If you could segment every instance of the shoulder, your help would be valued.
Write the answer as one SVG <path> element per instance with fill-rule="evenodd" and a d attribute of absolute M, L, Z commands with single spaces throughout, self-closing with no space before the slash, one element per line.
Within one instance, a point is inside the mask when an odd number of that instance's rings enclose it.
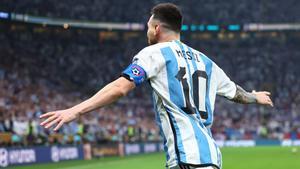
<path fill-rule="evenodd" d="M 215 64 L 212 60 L 212 59 L 208 57 L 208 56 L 203 53 L 198 51 L 198 52 L 200 56 L 203 61 L 208 63 L 211 64 Z"/>
<path fill-rule="evenodd" d="M 215 64 L 212 60 L 211 58 L 210 58 L 206 55 L 198 50 L 195 49 L 185 44 L 190 52 L 191 52 L 195 55 L 197 56 L 195 57 L 199 57 L 204 63 Z"/>
<path fill-rule="evenodd" d="M 190 48 L 193 54 L 197 55 L 195 56 L 197 57 L 201 60 L 202 60 L 203 63 L 207 66 L 212 67 L 216 66 L 216 63 L 209 57 L 205 54 L 199 51 L 192 48 Z"/>
<path fill-rule="evenodd" d="M 202 58 L 201 59 L 205 65 L 205 66 L 210 67 L 213 71 L 213 72 L 217 71 L 217 73 L 220 69 L 222 72 L 222 70 L 218 65 L 217 63 L 216 63 L 209 57 L 203 53 L 193 48 L 189 47 L 193 53 L 197 55 L 196 57 Z"/>

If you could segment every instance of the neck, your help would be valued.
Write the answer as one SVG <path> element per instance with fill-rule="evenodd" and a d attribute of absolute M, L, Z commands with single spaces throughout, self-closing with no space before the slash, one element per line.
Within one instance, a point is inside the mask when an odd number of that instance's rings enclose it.
<path fill-rule="evenodd" d="M 169 42 L 175 40 L 180 40 L 180 35 L 179 33 L 171 32 L 166 32 L 162 34 L 161 35 L 158 41 L 159 43 L 164 42 Z"/>

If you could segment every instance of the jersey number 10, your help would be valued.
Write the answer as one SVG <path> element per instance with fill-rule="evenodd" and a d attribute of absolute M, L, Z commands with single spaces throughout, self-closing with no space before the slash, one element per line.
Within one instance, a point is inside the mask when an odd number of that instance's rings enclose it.
<path fill-rule="evenodd" d="M 184 67 L 180 67 L 180 69 L 175 77 L 179 80 L 183 87 L 183 90 L 186 103 L 186 107 L 183 107 L 182 110 L 187 113 L 190 114 L 194 114 L 196 113 L 196 109 L 198 110 L 202 119 L 207 119 L 208 117 L 205 106 L 205 101 L 203 102 L 204 106 L 204 110 L 200 110 L 199 99 L 199 85 L 200 87 L 199 81 L 199 77 L 200 77 L 204 78 L 206 82 L 205 87 L 205 92 L 201 93 L 204 99 L 205 97 L 208 84 L 207 81 L 208 77 L 205 71 L 197 70 L 192 74 L 193 97 L 193 101 L 194 101 L 196 107 L 193 107 L 190 101 L 189 92 L 190 94 L 190 88 L 187 81 L 187 78 L 184 78 L 184 77 L 186 73 L 186 68 Z"/>

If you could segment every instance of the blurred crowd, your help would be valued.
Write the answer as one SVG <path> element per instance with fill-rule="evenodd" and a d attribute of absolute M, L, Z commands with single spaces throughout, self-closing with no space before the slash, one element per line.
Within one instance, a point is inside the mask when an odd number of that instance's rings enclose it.
<path fill-rule="evenodd" d="M 13 29 L 9 27 L 5 33 L 0 33 L 0 41 L 7 42 L 0 46 L 0 56 L 1 60 L 0 69 L 0 133 L 11 133 L 11 140 L 13 145 L 24 144 L 44 144 L 55 143 L 60 144 L 90 142 L 100 143 L 110 141 L 160 141 L 159 132 L 154 120 L 154 114 L 151 101 L 151 93 L 147 84 L 139 88 L 115 104 L 80 117 L 78 121 L 70 123 L 57 133 L 44 129 L 38 125 L 41 121 L 38 117 L 43 113 L 50 111 L 68 108 L 88 97 L 109 82 L 119 77 L 120 73 L 130 62 L 135 53 L 142 49 L 146 44 L 144 36 L 127 39 L 107 40 L 103 41 L 96 31 L 81 32 L 69 30 L 56 30 L 52 28 L 45 28 L 41 31 L 33 31 Z M 202 40 L 193 40 L 189 35 L 184 35 L 185 42 L 205 53 L 221 67 L 228 74 L 231 79 L 249 91 L 254 89 L 271 91 L 275 106 L 274 108 L 252 105 L 239 105 L 222 98 L 217 98 L 214 121 L 212 130 L 215 138 L 219 140 L 264 139 L 300 139 L 300 118 L 299 108 L 300 99 L 299 88 L 300 79 L 296 77 L 299 73 L 300 53 L 297 46 L 300 40 L 287 34 L 272 38 L 253 38 L 224 41 L 218 39 Z"/>
<path fill-rule="evenodd" d="M 110 141 L 124 141 L 128 142 L 141 141 L 159 141 L 160 139 L 157 129 L 153 120 L 153 115 L 151 111 L 151 106 L 135 104 L 124 101 L 113 105 L 87 114 L 79 118 L 76 122 L 72 122 L 66 125 L 58 132 L 53 132 L 53 130 L 47 130 L 39 125 L 42 121 L 39 116 L 45 112 L 68 108 L 79 102 L 84 98 L 79 91 L 69 92 L 60 91 L 55 88 L 51 88 L 42 80 L 36 80 L 34 83 L 29 77 L 25 77 L 17 72 L 11 72 L 1 69 L 0 88 L 0 135 L 0 145 L 33 145 L 56 144 L 67 144 L 88 142 L 93 143 L 104 143 Z"/>
<path fill-rule="evenodd" d="M 146 94 L 151 94 L 147 87 L 141 88 L 134 92 L 130 93 L 128 97 L 120 100 L 117 104 L 91 113 L 81 118 L 78 122 L 71 123 L 55 134 L 50 130 L 45 130 L 38 125 L 41 121 L 38 117 L 45 112 L 68 108 L 92 95 L 99 89 L 109 82 L 119 77 L 122 71 L 131 61 L 133 54 L 140 50 L 137 48 L 132 51 L 137 42 L 142 40 L 132 39 L 129 45 L 123 45 L 124 41 L 118 43 L 108 40 L 103 42 L 96 31 L 80 33 L 73 31 L 58 30 L 57 32 L 51 28 L 43 32 L 31 32 L 27 30 L 15 30 L 21 27 L 17 26 L 16 29 L 9 27 L 7 31 L 0 33 L 0 41 L 5 42 L 0 48 L 0 89 L 0 132 L 7 132 L 12 133 L 11 139 L 13 143 L 26 144 L 42 144 L 55 142 L 59 143 L 77 142 L 81 143 L 85 141 L 94 142 L 121 141 L 156 141 L 160 140 L 152 111 L 152 106 L 150 98 Z M 127 59 L 124 55 L 128 55 Z"/>
<path fill-rule="evenodd" d="M 215 122 L 213 128 L 216 139 L 228 139 L 232 140 L 239 139 L 277 139 L 281 140 L 286 139 L 300 139 L 300 85 L 300 80 L 299 76 L 300 72 L 300 52 L 298 48 L 299 40 L 293 42 L 293 37 L 287 36 L 284 38 L 280 37 L 272 38 L 253 38 L 234 43 L 208 42 L 202 42 L 199 44 L 203 50 L 210 54 L 217 64 L 221 66 L 232 80 L 249 91 L 256 90 L 265 90 L 271 92 L 274 104 L 274 108 L 254 105 L 240 105 L 233 103 L 229 103 L 224 99 L 217 99 L 215 114 Z"/>
<path fill-rule="evenodd" d="M 241 23 L 264 22 L 300 22 L 300 10 L 299 12 L 300 4 L 298 0 L 274 0 L 270 1 L 252 0 L 230 0 L 230 2 L 221 0 L 190 0 L 186 1 L 174 0 L 149 0 L 145 1 L 137 0 L 131 0 L 130 3 L 125 0 L 103 0 L 99 1 L 95 0 L 87 0 L 83 1 L 77 0 L 66 0 L 62 1 L 58 0 L 27 0 L 23 1 L 9 0 L 2 0 L 0 3 L 0 9 L 4 11 L 9 11 L 19 13 L 24 13 L 34 15 L 63 18 L 74 19 L 91 20 L 105 22 L 144 22 L 148 19 L 151 8 L 156 4 L 163 2 L 172 2 L 180 6 L 182 9 L 186 23 L 195 24 L 228 24 Z"/>
<path fill-rule="evenodd" d="M 145 32 L 111 32 L 91 30 L 74 30 L 58 28 L 38 27 L 20 24 L 0 23 L 0 59 L 0 145 L 70 144 L 87 142 L 98 143 L 114 141 L 160 141 L 159 131 L 155 123 L 155 114 L 152 109 L 151 94 L 147 83 L 116 103 L 105 108 L 92 112 L 65 126 L 58 132 L 46 130 L 39 126 L 41 114 L 51 111 L 68 108 L 91 96 L 106 84 L 119 77 L 123 69 L 130 64 L 132 57 L 140 50 L 147 45 Z M 282 33 L 276 32 L 270 37 L 258 36 L 260 33 L 254 33 L 245 38 L 236 38 L 229 40 L 221 40 L 215 36 L 209 39 L 198 39 L 186 32 L 183 36 L 182 41 L 206 54 L 222 68 L 232 80 L 249 91 L 254 90 L 267 90 L 271 92 L 275 108 L 252 105 L 240 105 L 229 101 L 223 98 L 217 98 L 214 120 L 212 130 L 214 137 L 219 140 L 264 139 L 300 139 L 300 81 L 299 77 L 300 67 L 299 34 L 295 32 Z M 160 1 L 118 1 L 114 0 L 106 1 L 56 1 L 44 1 L 36 0 L 28 2 L 22 1 L 17 3 L 5 0 L 1 2 L 0 11 L 7 11 L 45 16 L 113 22 L 145 22 L 149 16 L 149 8 Z M 227 23 L 270 22 L 295 22 L 300 20 L 299 3 L 295 0 L 264 2 L 259 0 L 228 3 L 224 1 L 212 0 L 214 1 L 173 1 L 181 5 L 184 13 L 186 23 Z"/>

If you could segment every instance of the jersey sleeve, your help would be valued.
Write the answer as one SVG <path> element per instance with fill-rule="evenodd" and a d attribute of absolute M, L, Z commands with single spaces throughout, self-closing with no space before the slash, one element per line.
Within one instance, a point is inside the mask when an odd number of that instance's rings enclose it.
<path fill-rule="evenodd" d="M 151 48 L 147 47 L 142 50 L 136 55 L 134 57 L 131 64 L 122 72 L 122 76 L 134 82 L 136 86 L 138 86 L 143 83 L 143 82 L 152 78 L 155 77 L 160 70 L 162 66 L 162 63 L 159 63 L 159 59 L 157 59 L 158 55 L 157 56 L 156 51 Z"/>
<path fill-rule="evenodd" d="M 236 84 L 232 81 L 230 79 L 225 73 L 222 69 L 215 64 L 214 65 L 216 73 L 217 89 L 217 94 L 225 97 L 229 99 L 231 99 L 235 96 L 236 92 Z"/>

